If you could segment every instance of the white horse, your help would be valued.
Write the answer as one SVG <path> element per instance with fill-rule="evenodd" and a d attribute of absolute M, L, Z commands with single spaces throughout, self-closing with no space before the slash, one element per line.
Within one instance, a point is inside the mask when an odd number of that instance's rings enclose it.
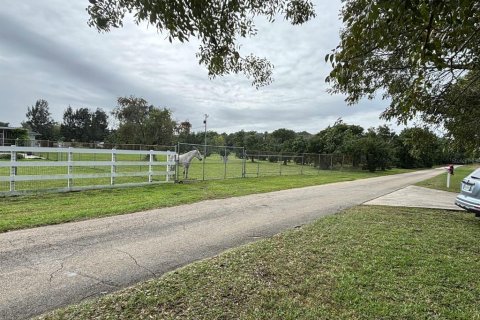
<path fill-rule="evenodd" d="M 197 159 L 201 161 L 202 160 L 202 156 L 200 152 L 196 149 L 193 150 L 181 155 L 179 155 L 178 159 L 178 163 L 183 166 L 184 169 L 183 174 L 184 179 L 188 179 L 188 170 L 192 159 L 196 157 Z"/>

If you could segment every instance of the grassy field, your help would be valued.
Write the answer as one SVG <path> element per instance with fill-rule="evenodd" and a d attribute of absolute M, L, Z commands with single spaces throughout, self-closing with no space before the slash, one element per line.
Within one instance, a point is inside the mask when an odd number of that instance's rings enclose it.
<path fill-rule="evenodd" d="M 467 165 L 456 168 L 454 171 L 454 175 L 451 178 L 450 184 L 450 188 L 446 187 L 447 176 L 446 172 L 430 179 L 420 182 L 416 184 L 418 186 L 441 190 L 458 193 L 460 192 L 461 185 L 461 181 L 468 175 L 473 171 L 479 167 L 478 165 Z"/>
<path fill-rule="evenodd" d="M 377 176 L 407 172 L 407 170 L 393 169 L 383 172 L 370 173 L 365 171 L 322 171 L 320 175 L 315 175 L 268 177 L 209 181 L 186 184 L 169 184 L 102 190 L 94 190 L 56 194 L 52 193 L 26 196 L 0 198 L 0 232 L 12 230 L 93 218 L 134 212 L 144 210 L 190 203 L 210 199 L 221 198 L 293 188 L 366 178 Z"/>
<path fill-rule="evenodd" d="M 478 271 L 480 267 L 480 221 L 468 213 L 412 208 L 396 208 L 359 206 L 336 215 L 320 219 L 316 223 L 280 234 L 271 238 L 228 251 L 218 256 L 192 264 L 160 277 L 89 302 L 59 310 L 41 317 L 41 319 L 424 319 L 480 319 L 480 279 Z"/>

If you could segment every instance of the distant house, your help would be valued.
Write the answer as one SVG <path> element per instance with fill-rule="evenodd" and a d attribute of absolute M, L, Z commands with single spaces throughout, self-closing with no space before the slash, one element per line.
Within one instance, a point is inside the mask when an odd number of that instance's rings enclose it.
<path fill-rule="evenodd" d="M 27 144 L 23 143 L 24 146 L 28 145 L 29 146 L 35 146 L 36 142 L 36 137 L 40 135 L 40 134 L 21 127 L 0 127 L 0 146 L 6 146 L 15 145 L 17 140 L 18 139 L 23 141 L 27 140 L 29 141 Z"/>

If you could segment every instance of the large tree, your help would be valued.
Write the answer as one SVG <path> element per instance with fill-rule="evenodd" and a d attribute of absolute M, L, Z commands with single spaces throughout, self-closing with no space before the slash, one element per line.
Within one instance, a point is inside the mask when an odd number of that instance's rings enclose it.
<path fill-rule="evenodd" d="M 118 98 L 118 104 L 112 113 L 119 123 L 116 135 L 118 143 L 133 144 L 158 145 L 171 145 L 173 142 L 174 131 L 176 123 L 171 119 L 171 111 L 165 108 L 161 109 L 149 104 L 145 99 L 132 96 L 128 97 L 122 97 Z"/>
<path fill-rule="evenodd" d="M 90 15 L 89 25 L 97 28 L 98 31 L 108 31 L 112 28 L 118 28 L 123 26 L 123 21 L 127 13 L 132 13 L 136 23 L 145 22 L 154 26 L 160 33 L 165 33 L 170 41 L 176 39 L 182 42 L 187 41 L 191 38 L 198 38 L 201 43 L 197 56 L 200 63 L 206 65 L 210 76 L 214 77 L 220 75 L 243 72 L 246 76 L 253 79 L 253 85 L 260 86 L 271 82 L 272 65 L 267 59 L 257 57 L 253 54 L 242 56 L 240 52 L 239 37 L 253 37 L 257 32 L 253 19 L 258 16 L 264 16 L 272 22 L 279 13 L 294 25 L 303 23 L 315 16 L 312 2 L 308 0 L 167 0 L 160 1 L 142 0 L 91 0 L 87 10 Z"/>
<path fill-rule="evenodd" d="M 403 129 L 398 138 L 399 145 L 397 149 L 398 166 L 405 168 L 426 167 L 431 167 L 441 159 L 440 140 L 432 131 L 427 128 L 414 127 Z"/>
<path fill-rule="evenodd" d="M 345 0 L 341 13 L 344 25 L 341 31 L 339 45 L 326 58 L 332 65 L 333 69 L 327 79 L 333 86 L 332 92 L 347 94 L 346 101 L 351 104 L 357 103 L 362 97 L 373 98 L 378 93 L 392 102 L 382 115 L 387 119 L 395 118 L 404 123 L 418 115 L 425 116 L 424 120 L 439 122 L 443 119 L 433 119 L 429 117 L 435 110 L 431 105 L 439 98 L 461 77 L 467 73 L 480 70 L 480 2 L 475 0 L 397 0 L 393 1 L 375 0 Z M 471 78 L 471 83 L 479 83 L 480 77 Z"/>
<path fill-rule="evenodd" d="M 44 140 L 50 140 L 54 139 L 54 127 L 55 123 L 53 119 L 49 110 L 49 106 L 47 100 L 40 99 L 36 101 L 35 105 L 28 107 L 26 115 L 27 120 L 24 122 L 22 122 L 22 126 L 40 134 L 39 139 Z"/>
<path fill-rule="evenodd" d="M 382 133 L 385 127 L 380 127 L 376 129 L 370 127 L 362 138 L 358 139 L 358 148 L 362 161 L 362 166 L 371 172 L 374 172 L 378 169 L 384 170 L 392 165 L 393 155 L 393 151 L 388 141 Z"/>
<path fill-rule="evenodd" d="M 358 140 L 363 134 L 364 129 L 360 126 L 356 125 L 351 125 L 344 123 L 342 119 L 338 119 L 333 126 L 329 126 L 312 137 L 309 142 L 308 151 L 312 153 L 343 153 L 351 155 L 354 151 L 353 150 Z"/>
<path fill-rule="evenodd" d="M 63 117 L 63 122 L 61 125 L 60 130 L 62 135 L 66 141 L 72 141 L 72 140 L 84 142 L 90 142 L 103 141 L 108 134 L 108 116 L 103 110 L 98 108 L 96 111 L 91 111 L 87 108 L 81 108 L 74 110 L 69 106 L 65 111 Z"/>

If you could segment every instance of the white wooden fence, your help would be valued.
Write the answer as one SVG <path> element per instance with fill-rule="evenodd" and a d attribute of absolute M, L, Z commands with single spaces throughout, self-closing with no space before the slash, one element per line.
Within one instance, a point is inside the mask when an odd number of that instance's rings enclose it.
<path fill-rule="evenodd" d="M 0 146 L 0 154 L 4 158 L 11 158 L 0 162 L 0 194 L 15 194 L 23 192 L 51 189 L 61 191 L 77 190 L 117 186 L 172 182 L 175 180 L 175 165 L 176 153 L 172 151 L 147 151 L 106 149 L 56 148 Z"/>

